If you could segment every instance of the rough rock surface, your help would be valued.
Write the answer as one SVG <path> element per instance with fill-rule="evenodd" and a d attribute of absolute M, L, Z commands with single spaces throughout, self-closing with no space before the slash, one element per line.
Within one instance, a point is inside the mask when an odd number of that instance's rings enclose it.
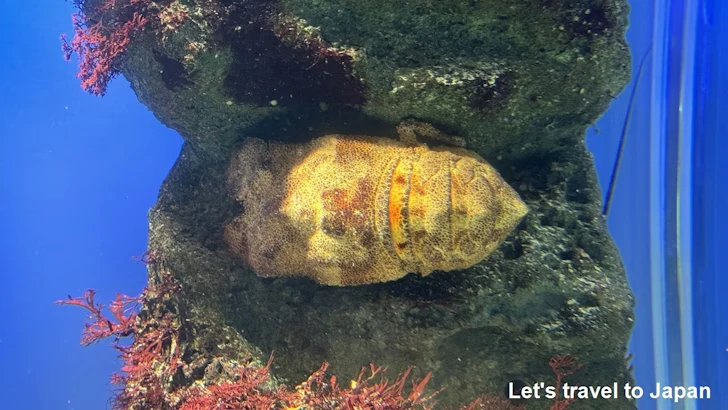
<path fill-rule="evenodd" d="M 179 30 L 158 38 L 149 33 L 135 41 L 122 67 L 141 101 L 165 124 L 179 131 L 187 142 L 150 215 L 150 248 L 162 251 L 185 288 L 191 314 L 214 326 L 230 326 L 265 354 L 275 350 L 274 375 L 297 383 L 327 360 L 341 381 L 355 376 L 369 361 L 388 366 L 393 373 L 415 364 L 418 372 L 433 370 L 432 388 L 444 387 L 438 402 L 445 407 L 463 403 L 482 393 L 501 394 L 508 380 L 552 382 L 548 359 L 557 355 L 573 354 L 584 366 L 570 381 L 584 385 L 632 381 L 625 355 L 633 318 L 633 300 L 621 262 L 600 214 L 601 197 L 590 156 L 583 143 L 585 130 L 602 113 L 629 78 L 630 57 L 624 40 L 627 8 L 623 0 L 413 1 L 407 2 L 330 0 L 183 1 L 192 16 Z M 223 225 L 242 210 L 226 191 L 224 173 L 233 145 L 248 136 L 285 140 L 305 140 L 328 133 L 393 136 L 395 123 L 411 116 L 466 139 L 468 146 L 495 166 L 528 205 L 531 212 L 495 253 L 471 269 L 422 277 L 411 275 L 393 283 L 343 288 L 322 287 L 304 279 L 262 279 L 228 256 L 222 238 Z M 633 406 L 624 400 L 582 401 L 572 405 L 576 409 L 629 409 Z M 529 409 L 548 408 L 548 402 L 529 403 Z"/>

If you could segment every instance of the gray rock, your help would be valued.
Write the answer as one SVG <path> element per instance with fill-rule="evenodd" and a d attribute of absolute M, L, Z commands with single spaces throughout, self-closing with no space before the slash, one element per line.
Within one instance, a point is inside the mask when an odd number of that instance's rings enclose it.
<path fill-rule="evenodd" d="M 341 380 L 354 379 L 360 368 L 371 362 L 389 367 L 394 373 L 416 365 L 415 377 L 433 369 L 432 388 L 446 387 L 437 399 L 443 405 L 461 404 L 481 393 L 499 394 L 509 380 L 553 383 L 553 376 L 547 364 L 552 356 L 573 355 L 585 366 L 568 380 L 575 384 L 590 385 L 632 382 L 626 361 L 626 346 L 633 321 L 633 301 L 618 254 L 606 232 L 591 159 L 582 146 L 568 165 L 545 162 L 548 169 L 517 173 L 523 195 L 531 211 L 521 225 L 492 256 L 468 270 L 447 273 L 437 272 L 424 278 L 411 275 L 392 283 L 344 288 L 319 286 L 305 279 L 262 279 L 228 256 L 220 227 L 239 210 L 224 188 L 224 167 L 196 154 L 187 146 L 163 187 L 159 200 L 150 214 L 150 248 L 160 250 L 185 287 L 188 307 L 204 322 L 229 325 L 238 330 L 246 340 L 266 352 L 275 351 L 273 374 L 292 383 L 300 382 L 326 359 Z M 574 408 L 631 408 L 626 401 L 610 400 L 602 402 L 584 401 Z"/>

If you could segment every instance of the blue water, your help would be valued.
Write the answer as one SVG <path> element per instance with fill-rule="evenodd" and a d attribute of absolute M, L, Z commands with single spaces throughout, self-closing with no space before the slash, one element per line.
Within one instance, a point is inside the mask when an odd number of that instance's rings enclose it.
<path fill-rule="evenodd" d="M 0 341 L 0 394 L 3 398 L 0 410 L 66 409 L 89 410 L 105 409 L 110 396 L 109 375 L 119 368 L 115 351 L 105 343 L 89 348 L 79 347 L 79 338 L 85 316 L 81 309 L 61 308 L 51 303 L 70 294 L 79 295 L 88 287 L 97 288 L 99 301 L 111 299 L 117 291 L 136 295 L 146 283 L 145 268 L 130 259 L 146 250 L 147 210 L 154 204 L 160 184 L 176 158 L 183 141 L 175 132 L 162 126 L 137 99 L 123 78 L 113 82 L 106 98 L 92 97 L 81 90 L 75 76 L 76 64 L 64 62 L 60 48 L 59 34 L 71 30 L 71 4 L 61 1 L 37 2 L 3 2 L 7 17 L 0 26 L 3 48 L 0 81 L 0 190 L 2 197 L 0 204 L 0 243 L 2 258 Z"/>
<path fill-rule="evenodd" d="M 84 315 L 80 310 L 56 307 L 52 302 L 69 294 L 79 295 L 88 287 L 97 288 L 99 300 L 110 300 L 117 291 L 135 295 L 145 286 L 145 267 L 130 260 L 145 251 L 147 234 L 146 212 L 154 203 L 160 184 L 178 155 L 182 140 L 176 133 L 160 124 L 138 101 L 123 77 L 112 82 L 104 99 L 83 93 L 75 76 L 76 63 L 66 64 L 61 57 L 59 34 L 70 31 L 71 4 L 60 1 L 41 2 L 3 2 L 6 18 L 0 28 L 4 43 L 0 82 L 2 92 L 0 130 L 0 242 L 3 258 L 0 288 L 0 348 L 2 409 L 104 409 L 110 396 L 109 375 L 119 367 L 115 352 L 105 342 L 87 349 L 78 345 Z M 715 249 L 728 249 L 723 227 L 728 225 L 724 211 L 728 196 L 728 171 L 724 163 L 728 142 L 715 137 L 728 135 L 719 113 L 726 113 L 727 85 L 719 70 L 728 66 L 725 49 L 715 40 L 701 43 L 697 57 L 702 63 L 696 73 L 701 91 L 694 102 L 697 118 L 694 134 L 694 189 L 692 230 L 692 291 L 694 304 L 690 308 L 693 329 L 695 382 L 712 385 L 716 398 L 702 404 L 701 409 L 728 409 L 724 392 L 728 392 L 728 310 L 722 300 L 728 282 Z M 650 260 L 650 177 L 650 109 L 654 99 L 649 80 L 640 83 L 623 163 L 608 224 L 622 255 L 637 301 L 637 320 L 631 343 L 638 385 L 651 386 L 658 378 L 653 308 L 655 303 Z M 605 185 L 611 171 L 632 83 L 589 133 L 588 143 L 594 154 L 600 180 Z M 653 39 L 653 2 L 636 0 L 632 6 L 633 25 L 627 33 L 636 64 Z M 725 36 L 728 6 L 714 2 L 696 2 L 710 10 L 700 15 L 704 34 Z M 657 403 L 643 399 L 639 409 L 657 409 Z M 676 7 L 691 2 L 669 2 Z M 646 69 L 656 72 L 650 63 Z"/>
<path fill-rule="evenodd" d="M 728 409 L 728 304 L 726 300 L 726 291 L 728 284 L 724 259 L 728 244 L 726 233 L 728 222 L 725 205 L 728 201 L 728 164 L 725 159 L 728 154 L 728 122 L 725 117 L 728 112 L 728 45 L 728 3 L 721 1 L 701 3 L 698 21 L 696 48 L 696 94 L 695 109 L 700 118 L 695 127 L 694 194 L 693 207 L 695 216 L 694 225 L 693 251 L 694 263 L 693 267 L 696 362 L 696 383 L 717 386 L 719 394 L 706 408 L 717 409 Z"/>

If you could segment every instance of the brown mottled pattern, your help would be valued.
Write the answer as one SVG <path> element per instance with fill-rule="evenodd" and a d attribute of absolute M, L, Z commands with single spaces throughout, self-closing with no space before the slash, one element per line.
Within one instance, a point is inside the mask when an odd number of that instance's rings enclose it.
<path fill-rule="evenodd" d="M 227 224 L 225 236 L 232 254 L 247 262 L 258 275 L 267 277 L 306 276 L 322 284 L 342 286 L 391 281 L 413 272 L 427 275 L 436 269 L 446 271 L 468 267 L 486 258 L 526 214 L 527 208 L 515 192 L 494 169 L 475 153 L 459 148 L 430 149 L 423 145 L 411 145 L 385 138 L 331 135 L 303 144 L 266 143 L 256 139 L 246 139 L 232 160 L 228 170 L 228 184 L 234 197 L 241 201 L 246 212 Z"/>

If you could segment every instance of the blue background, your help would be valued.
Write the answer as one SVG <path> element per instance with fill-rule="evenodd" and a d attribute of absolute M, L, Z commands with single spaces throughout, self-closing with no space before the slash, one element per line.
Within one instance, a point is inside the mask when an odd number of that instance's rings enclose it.
<path fill-rule="evenodd" d="M 71 2 L 56 1 L 2 2 L 7 16 L 0 25 L 0 36 L 4 41 L 0 80 L 0 193 L 0 244 L 1 250 L 0 321 L 0 392 L 3 410 L 68 409 L 103 410 L 112 392 L 108 377 L 120 368 L 116 351 L 105 342 L 83 349 L 78 343 L 86 313 L 79 308 L 55 306 L 52 301 L 82 294 L 86 288 L 96 288 L 98 301 L 110 301 L 117 291 L 136 296 L 146 283 L 145 267 L 131 260 L 146 250 L 148 209 L 154 204 L 160 185 L 178 155 L 182 141 L 176 132 L 161 125 L 133 94 L 127 82 L 121 77 L 112 82 L 105 98 L 92 97 L 81 90 L 76 74 L 77 62 L 67 63 L 62 58 L 59 35 L 71 31 Z"/>
<path fill-rule="evenodd" d="M 2 251 L 0 296 L 0 361 L 3 365 L 0 381 L 4 409 L 104 409 L 111 395 L 110 374 L 119 368 L 117 353 L 104 342 L 87 349 L 78 345 L 85 313 L 81 309 L 57 307 L 51 303 L 68 295 L 79 296 L 90 286 L 98 291 L 98 301 L 109 301 L 117 291 L 135 296 L 146 283 L 145 267 L 131 260 L 146 250 L 148 209 L 154 204 L 161 183 L 178 155 L 182 140 L 174 131 L 162 126 L 136 98 L 123 77 L 113 81 L 104 99 L 83 93 L 75 76 L 78 64 L 63 62 L 58 35 L 71 32 L 71 4 L 58 1 L 28 2 L 2 2 L 7 16 L 0 28 L 4 44 L 0 76 L 0 193 L 0 244 Z M 609 221 L 610 229 L 619 247 L 637 298 L 637 322 L 630 349 L 635 353 L 635 373 L 640 386 L 654 385 L 650 308 L 648 214 L 648 132 L 646 121 L 637 120 L 649 116 L 649 91 L 638 93 L 633 123 Z M 632 82 L 588 135 L 588 143 L 595 155 L 597 169 L 604 187 L 612 167 Z M 627 32 L 636 65 L 651 40 L 652 1 L 639 1 L 632 5 L 633 16 L 645 16 Z M 714 355 L 720 347 L 715 334 L 707 334 Z M 654 408 L 654 403 L 640 402 L 640 409 Z M 706 312 L 711 313 L 716 307 L 707 303 Z M 647 80 L 638 86 L 648 89 Z"/>

